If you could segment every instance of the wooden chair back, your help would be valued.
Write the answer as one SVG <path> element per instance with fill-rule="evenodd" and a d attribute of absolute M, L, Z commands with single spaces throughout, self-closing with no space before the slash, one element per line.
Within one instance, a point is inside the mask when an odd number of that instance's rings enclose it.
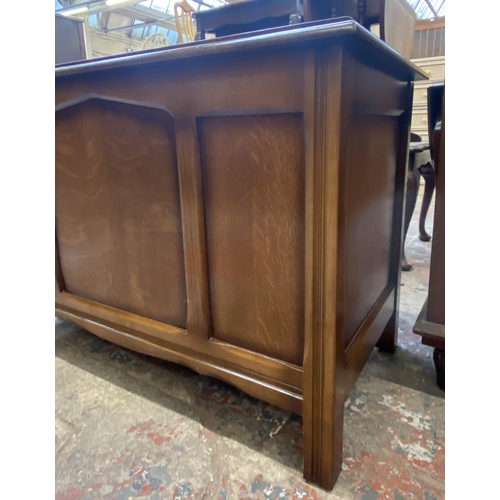
<path fill-rule="evenodd" d="M 174 11 L 175 19 L 178 35 L 179 43 L 184 43 L 184 37 L 186 38 L 186 42 L 193 42 L 195 39 L 195 34 L 196 32 L 193 17 L 193 13 L 196 10 L 185 0 L 183 0 L 174 4 Z"/>
<path fill-rule="evenodd" d="M 393 48 L 409 59 L 412 53 L 414 39 L 414 35 L 417 18 L 415 11 L 409 4 L 407 0 L 380 0 L 380 38 Z"/>

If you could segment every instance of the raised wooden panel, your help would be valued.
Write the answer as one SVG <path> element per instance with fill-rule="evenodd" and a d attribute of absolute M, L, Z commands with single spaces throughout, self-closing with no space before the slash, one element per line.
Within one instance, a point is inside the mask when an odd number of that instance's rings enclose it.
<path fill-rule="evenodd" d="M 186 293 L 177 166 L 173 119 L 167 111 L 94 98 L 60 110 L 56 113 L 56 227 L 61 268 L 66 290 L 75 295 L 182 328 L 186 326 Z"/>
<path fill-rule="evenodd" d="M 231 117 L 199 118 L 200 145 L 205 211 L 208 262 L 213 334 L 219 340 L 302 366 L 304 333 L 304 142 L 303 119 L 301 114 L 280 114 Z"/>
<path fill-rule="evenodd" d="M 391 243 L 391 231 L 393 211 L 394 182 L 397 145 L 398 118 L 390 117 L 354 114 L 353 118 L 349 151 L 349 158 L 346 203 L 345 247 L 344 338 L 346 348 L 375 303 L 388 284 Z"/>

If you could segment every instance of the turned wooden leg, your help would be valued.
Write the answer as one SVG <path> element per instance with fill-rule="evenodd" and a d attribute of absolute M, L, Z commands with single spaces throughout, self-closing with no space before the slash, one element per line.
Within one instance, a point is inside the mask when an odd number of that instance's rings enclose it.
<path fill-rule="evenodd" d="M 425 222 L 432 198 L 435 187 L 435 175 L 434 168 L 431 162 L 427 162 L 426 164 L 419 167 L 419 170 L 425 181 L 425 187 L 421 211 L 419 221 L 419 238 L 423 241 L 431 241 L 431 236 L 425 231 Z"/>
<path fill-rule="evenodd" d="M 408 271 L 412 269 L 412 265 L 408 263 L 405 253 L 405 247 L 406 237 L 416 204 L 418 193 L 419 180 L 420 178 L 419 172 L 414 170 L 412 163 L 414 158 L 410 158 L 410 167 L 408 172 L 406 201 L 403 243 L 401 270 L 404 271 Z"/>
<path fill-rule="evenodd" d="M 437 380 L 437 384 L 440 389 L 445 390 L 445 351 L 440 349 L 435 348 L 434 350 L 433 357 L 436 370 Z"/>

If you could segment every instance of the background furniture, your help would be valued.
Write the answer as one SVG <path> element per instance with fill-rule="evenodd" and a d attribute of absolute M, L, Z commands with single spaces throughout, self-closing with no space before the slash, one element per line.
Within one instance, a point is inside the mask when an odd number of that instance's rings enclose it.
<path fill-rule="evenodd" d="M 180 44 L 184 43 L 184 37 L 187 42 L 193 42 L 195 38 L 195 30 L 193 18 L 193 14 L 196 10 L 185 0 L 183 0 L 174 4 L 174 13 L 178 36 L 178 41 Z"/>
<path fill-rule="evenodd" d="M 412 114 L 411 131 L 421 137 L 423 141 L 430 142 L 427 104 L 428 100 L 427 90 L 430 85 L 443 81 L 445 77 L 445 60 L 444 56 L 437 57 L 411 60 L 418 66 L 428 75 L 429 80 L 421 82 L 415 82 L 413 106 Z"/>
<path fill-rule="evenodd" d="M 205 39 L 207 31 L 213 33 L 216 37 L 220 37 L 287 25 L 302 21 L 304 17 L 302 2 L 298 0 L 275 0 L 271 2 L 267 0 L 249 0 L 211 9 L 195 12 L 197 39 Z"/>
<path fill-rule="evenodd" d="M 440 18 L 426 19 L 420 19 L 416 21 L 413 48 L 411 56 L 411 60 L 418 59 L 431 59 L 444 57 L 445 53 L 445 17 L 438 17 Z"/>
<path fill-rule="evenodd" d="M 415 82 L 411 131 L 421 136 L 423 141 L 429 141 L 429 129 L 427 109 L 427 89 L 431 84 L 444 81 L 445 75 L 445 22 L 444 18 L 440 18 L 433 21 L 427 20 L 420 20 L 416 22 L 413 47 L 411 58 L 413 62 L 427 73 L 429 79 L 425 81 Z"/>
<path fill-rule="evenodd" d="M 445 21 L 443 17 L 435 20 L 420 20 L 416 22 L 413 48 L 411 56 L 413 62 L 426 72 L 430 80 L 415 82 L 411 130 L 413 136 L 418 137 L 426 144 L 430 143 L 436 120 L 432 124 L 429 120 L 427 88 L 431 85 L 442 82 L 445 75 Z M 422 161 L 420 152 L 412 153 L 412 145 L 410 146 L 407 199 L 406 208 L 405 237 L 413 214 L 420 184 L 420 176 L 424 176 L 425 188 L 421 212 L 419 220 L 419 238 L 423 241 L 430 241 L 431 237 L 425 230 L 425 221 L 431 201 L 435 185 L 433 161 Z M 411 270 L 411 266 L 403 254 L 402 271 Z M 413 147 L 420 148 L 415 143 Z M 440 100 L 437 106 L 440 107 Z"/>
<path fill-rule="evenodd" d="M 56 316 L 75 322 L 98 336 L 137 351 L 184 364 L 201 373 L 218 377 L 263 400 L 303 415 L 305 479 L 331 490 L 341 470 L 344 402 L 375 345 L 392 352 L 397 340 L 398 311 L 406 164 L 414 79 L 426 78 L 419 69 L 350 19 L 261 32 L 259 36 L 235 36 L 56 68 Z"/>
<path fill-rule="evenodd" d="M 404 55 L 409 58 L 412 51 L 414 29 L 416 21 L 416 14 L 406 0 L 253 0 L 241 2 L 194 13 L 197 26 L 197 39 L 204 39 L 207 32 L 212 32 L 217 37 L 225 36 L 292 24 L 304 21 L 314 21 L 340 17 L 352 17 L 369 30 L 371 24 L 380 24 L 380 38 Z"/>
<path fill-rule="evenodd" d="M 416 13 L 406 0 L 307 0 L 311 6 L 313 16 L 323 16 L 327 14 L 327 6 L 331 5 L 332 15 L 348 16 L 353 18 L 369 30 L 372 24 L 379 24 L 379 37 L 397 51 L 409 58 L 412 52 L 414 37 L 414 32 L 417 19 Z"/>
<path fill-rule="evenodd" d="M 434 173 L 434 168 L 431 162 L 426 160 L 431 159 L 426 153 L 430 150 L 430 146 L 428 142 L 421 141 L 421 137 L 411 132 L 409 151 L 407 188 L 405 212 L 404 241 L 405 242 L 411 220 L 416 206 L 420 184 L 420 177 L 423 176 L 425 181 L 425 188 L 419 220 L 419 238 L 423 241 L 430 241 L 431 237 L 426 231 L 425 227 L 425 223 L 435 186 Z M 404 243 L 401 267 L 402 271 L 408 271 L 412 269 L 411 265 L 408 261 L 405 254 L 405 245 Z"/>
<path fill-rule="evenodd" d="M 83 20 L 60 15 L 55 13 L 55 64 L 73 62 L 86 59 L 85 38 L 83 24 Z"/>
<path fill-rule="evenodd" d="M 154 48 L 162 47 L 170 45 L 168 37 L 162 33 L 157 32 L 148 36 L 144 41 L 141 48 L 143 50 Z"/>
<path fill-rule="evenodd" d="M 434 161 L 436 177 L 436 195 L 434 223 L 428 297 L 414 327 L 414 332 L 422 337 L 422 343 L 434 347 L 434 358 L 437 374 L 437 382 L 439 387 L 444 390 L 445 386 L 445 120 L 444 83 L 440 83 L 429 86 L 429 123 L 435 123 L 433 130 L 431 145 L 431 151 Z"/>

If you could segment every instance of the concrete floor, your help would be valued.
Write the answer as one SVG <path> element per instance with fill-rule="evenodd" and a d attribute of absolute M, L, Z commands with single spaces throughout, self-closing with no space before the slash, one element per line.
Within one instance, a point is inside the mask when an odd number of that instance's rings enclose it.
<path fill-rule="evenodd" d="M 343 471 L 333 491 L 328 493 L 305 483 L 302 478 L 302 418 L 257 400 L 218 380 L 198 375 L 187 368 L 132 352 L 100 339 L 69 322 L 56 321 L 56 500 L 100 499 L 123 500 L 139 497 L 155 500 L 165 499 L 270 500 L 281 499 L 444 500 L 444 393 L 436 385 L 431 348 L 422 345 L 411 329 L 426 297 L 431 243 L 422 243 L 417 236 L 417 220 L 421 203 L 420 195 L 407 240 L 407 257 L 415 269 L 402 275 L 401 311 L 398 349 L 393 356 L 374 350 L 346 404 L 344 428 L 344 452 Z M 430 233 L 433 211 L 431 206 L 427 226 Z"/>

